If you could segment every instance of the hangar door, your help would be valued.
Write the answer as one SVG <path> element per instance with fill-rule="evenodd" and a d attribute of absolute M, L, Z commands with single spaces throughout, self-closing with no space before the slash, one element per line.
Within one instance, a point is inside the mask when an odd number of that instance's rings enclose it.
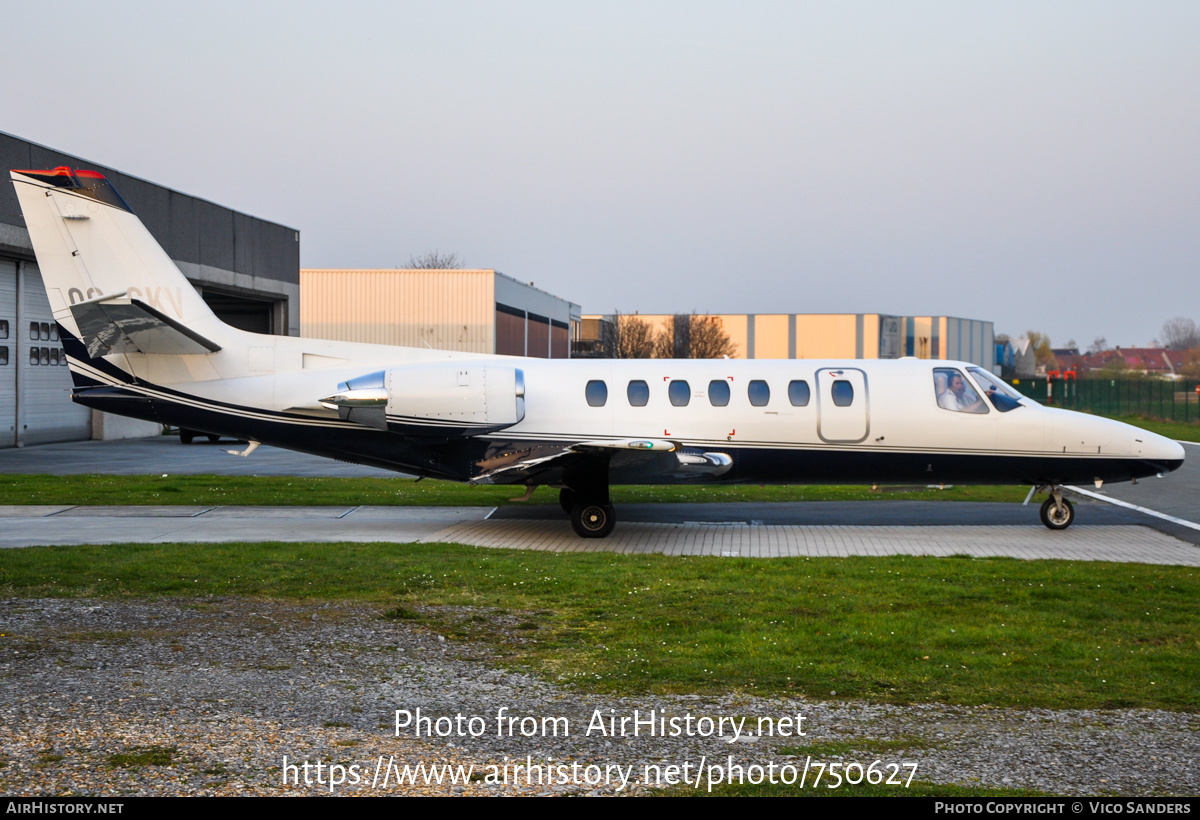
<path fill-rule="evenodd" d="M 14 332 L 16 325 L 16 263 L 0 259 L 0 448 L 14 447 L 16 442 L 16 361 Z"/>
<path fill-rule="evenodd" d="M 91 435 L 91 409 L 75 404 L 70 397 L 72 382 L 40 273 L 36 265 L 26 262 L 22 267 L 21 296 L 16 326 L 10 328 L 10 360 L 19 371 L 17 378 L 18 389 L 17 406 L 20 443 L 31 444 L 90 439 Z M 13 350 L 17 357 L 13 363 Z"/>

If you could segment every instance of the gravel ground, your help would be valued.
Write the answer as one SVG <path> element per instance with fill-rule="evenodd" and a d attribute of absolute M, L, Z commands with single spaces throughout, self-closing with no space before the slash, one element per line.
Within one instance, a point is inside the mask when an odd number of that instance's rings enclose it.
<path fill-rule="evenodd" d="M 1028 711 L 931 705 L 896 707 L 839 701 L 773 700 L 733 694 L 718 698 L 652 695 L 619 699 L 587 695 L 498 667 L 483 647 L 450 641 L 404 620 L 387 620 L 376 607 L 231 599 L 136 601 L 49 600 L 0 601 L 0 792 L 11 795 L 329 794 L 329 769 L 321 769 L 322 784 L 284 784 L 283 760 L 345 766 L 358 765 L 359 782 L 336 785 L 334 794 L 639 794 L 646 786 L 620 786 L 619 764 L 639 780 L 646 765 L 689 765 L 694 780 L 697 764 L 787 764 L 803 768 L 806 756 L 787 757 L 787 747 L 853 740 L 862 744 L 838 757 L 817 755 L 825 762 L 902 764 L 901 779 L 915 762 L 917 780 L 1032 788 L 1060 794 L 1193 795 L 1200 791 L 1200 716 L 1158 711 Z M 804 715 L 805 738 L 740 737 L 686 737 L 618 737 L 584 734 L 597 709 L 602 717 L 654 713 L 686 720 L 748 717 L 743 731 L 754 731 L 756 718 Z M 482 737 L 414 738 L 409 728 L 395 734 L 395 710 L 420 711 L 424 717 L 470 718 L 487 727 Z M 570 736 L 496 736 L 497 714 L 503 706 L 510 717 L 566 717 Z M 398 771 L 418 764 L 474 766 L 475 778 L 464 784 L 395 784 Z M 554 768 L 551 784 L 513 780 L 511 766 L 528 762 Z M 487 777 L 508 765 L 508 784 Z M 614 782 L 596 782 L 606 770 Z"/>

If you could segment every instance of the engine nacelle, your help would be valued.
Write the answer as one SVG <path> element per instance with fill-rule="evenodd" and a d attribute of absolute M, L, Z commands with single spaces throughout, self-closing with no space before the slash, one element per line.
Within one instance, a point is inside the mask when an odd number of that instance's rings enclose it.
<path fill-rule="evenodd" d="M 509 366 L 465 362 L 411 366 L 379 371 L 349 380 L 339 385 L 339 392 L 320 400 L 325 406 L 338 409 L 340 418 L 380 429 L 415 435 L 446 436 L 465 436 L 495 431 L 514 425 L 523 419 L 525 411 L 523 371 Z"/>

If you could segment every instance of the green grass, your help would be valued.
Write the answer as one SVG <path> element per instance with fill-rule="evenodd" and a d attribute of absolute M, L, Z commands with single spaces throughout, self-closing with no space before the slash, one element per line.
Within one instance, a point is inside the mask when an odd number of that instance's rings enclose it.
<path fill-rule="evenodd" d="M 499 506 L 524 493 L 524 487 L 476 486 L 445 481 L 404 478 L 331 478 L 180 475 L 156 476 L 75 475 L 71 476 L 0 475 L 0 505 L 181 505 L 352 506 L 356 505 Z M 955 487 L 944 490 L 915 487 L 872 489 L 867 486 L 787 486 L 719 485 L 715 486 L 616 486 L 611 489 L 614 503 L 823 501 L 889 499 L 988 501 L 1022 502 L 1027 488 L 1008 486 Z M 527 504 L 558 504 L 558 490 L 542 486 Z"/>
<path fill-rule="evenodd" d="M 851 740 L 824 741 L 791 747 L 782 747 L 777 750 L 778 754 L 820 759 L 825 757 L 842 756 L 856 752 L 863 756 L 877 757 L 885 753 L 893 755 L 898 751 L 933 748 L 937 745 L 917 736 L 903 736 L 889 739 L 860 738 Z"/>
<path fill-rule="evenodd" d="M 491 647 L 500 663 L 527 669 L 582 690 L 616 694 L 741 692 L 901 703 L 928 702 L 1062 708 L 1140 707 L 1200 711 L 1200 633 L 1193 607 L 1200 594 L 1200 569 L 1183 567 L 1003 559 L 876 557 L 805 559 L 684 558 L 648 555 L 532 553 L 445 545 L 243 544 L 135 545 L 7 550 L 0 552 L 0 593 L 12 597 L 255 596 L 290 599 L 363 601 L 378 606 L 381 620 L 407 621 L 436 630 L 453 641 L 476 641 Z"/>
<path fill-rule="evenodd" d="M 125 752 L 112 755 L 106 758 L 111 766 L 126 768 L 136 768 L 150 766 L 171 766 L 178 751 L 175 747 L 153 746 L 135 746 L 130 748 Z"/>
<path fill-rule="evenodd" d="M 1130 415 L 1110 417 L 1131 425 L 1178 440 L 1200 442 L 1200 421 L 1188 423 L 1158 420 L 1143 416 Z"/>

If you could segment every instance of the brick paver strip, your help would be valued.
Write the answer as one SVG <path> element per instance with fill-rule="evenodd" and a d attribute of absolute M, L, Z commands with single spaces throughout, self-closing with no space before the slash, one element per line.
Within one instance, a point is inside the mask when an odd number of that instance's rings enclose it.
<path fill-rule="evenodd" d="M 561 552 L 609 552 L 698 556 L 787 557 L 909 555 L 999 557 L 1147 563 L 1200 566 L 1200 548 L 1144 526 L 1076 526 L 1058 533 L 1035 526 L 939 526 L 925 527 L 820 525 L 748 526 L 741 524 L 684 524 L 624 523 L 607 539 L 580 539 L 565 521 L 532 521 L 490 520 L 452 525 L 423 540 L 427 542 L 456 542 L 475 546 Z"/>

